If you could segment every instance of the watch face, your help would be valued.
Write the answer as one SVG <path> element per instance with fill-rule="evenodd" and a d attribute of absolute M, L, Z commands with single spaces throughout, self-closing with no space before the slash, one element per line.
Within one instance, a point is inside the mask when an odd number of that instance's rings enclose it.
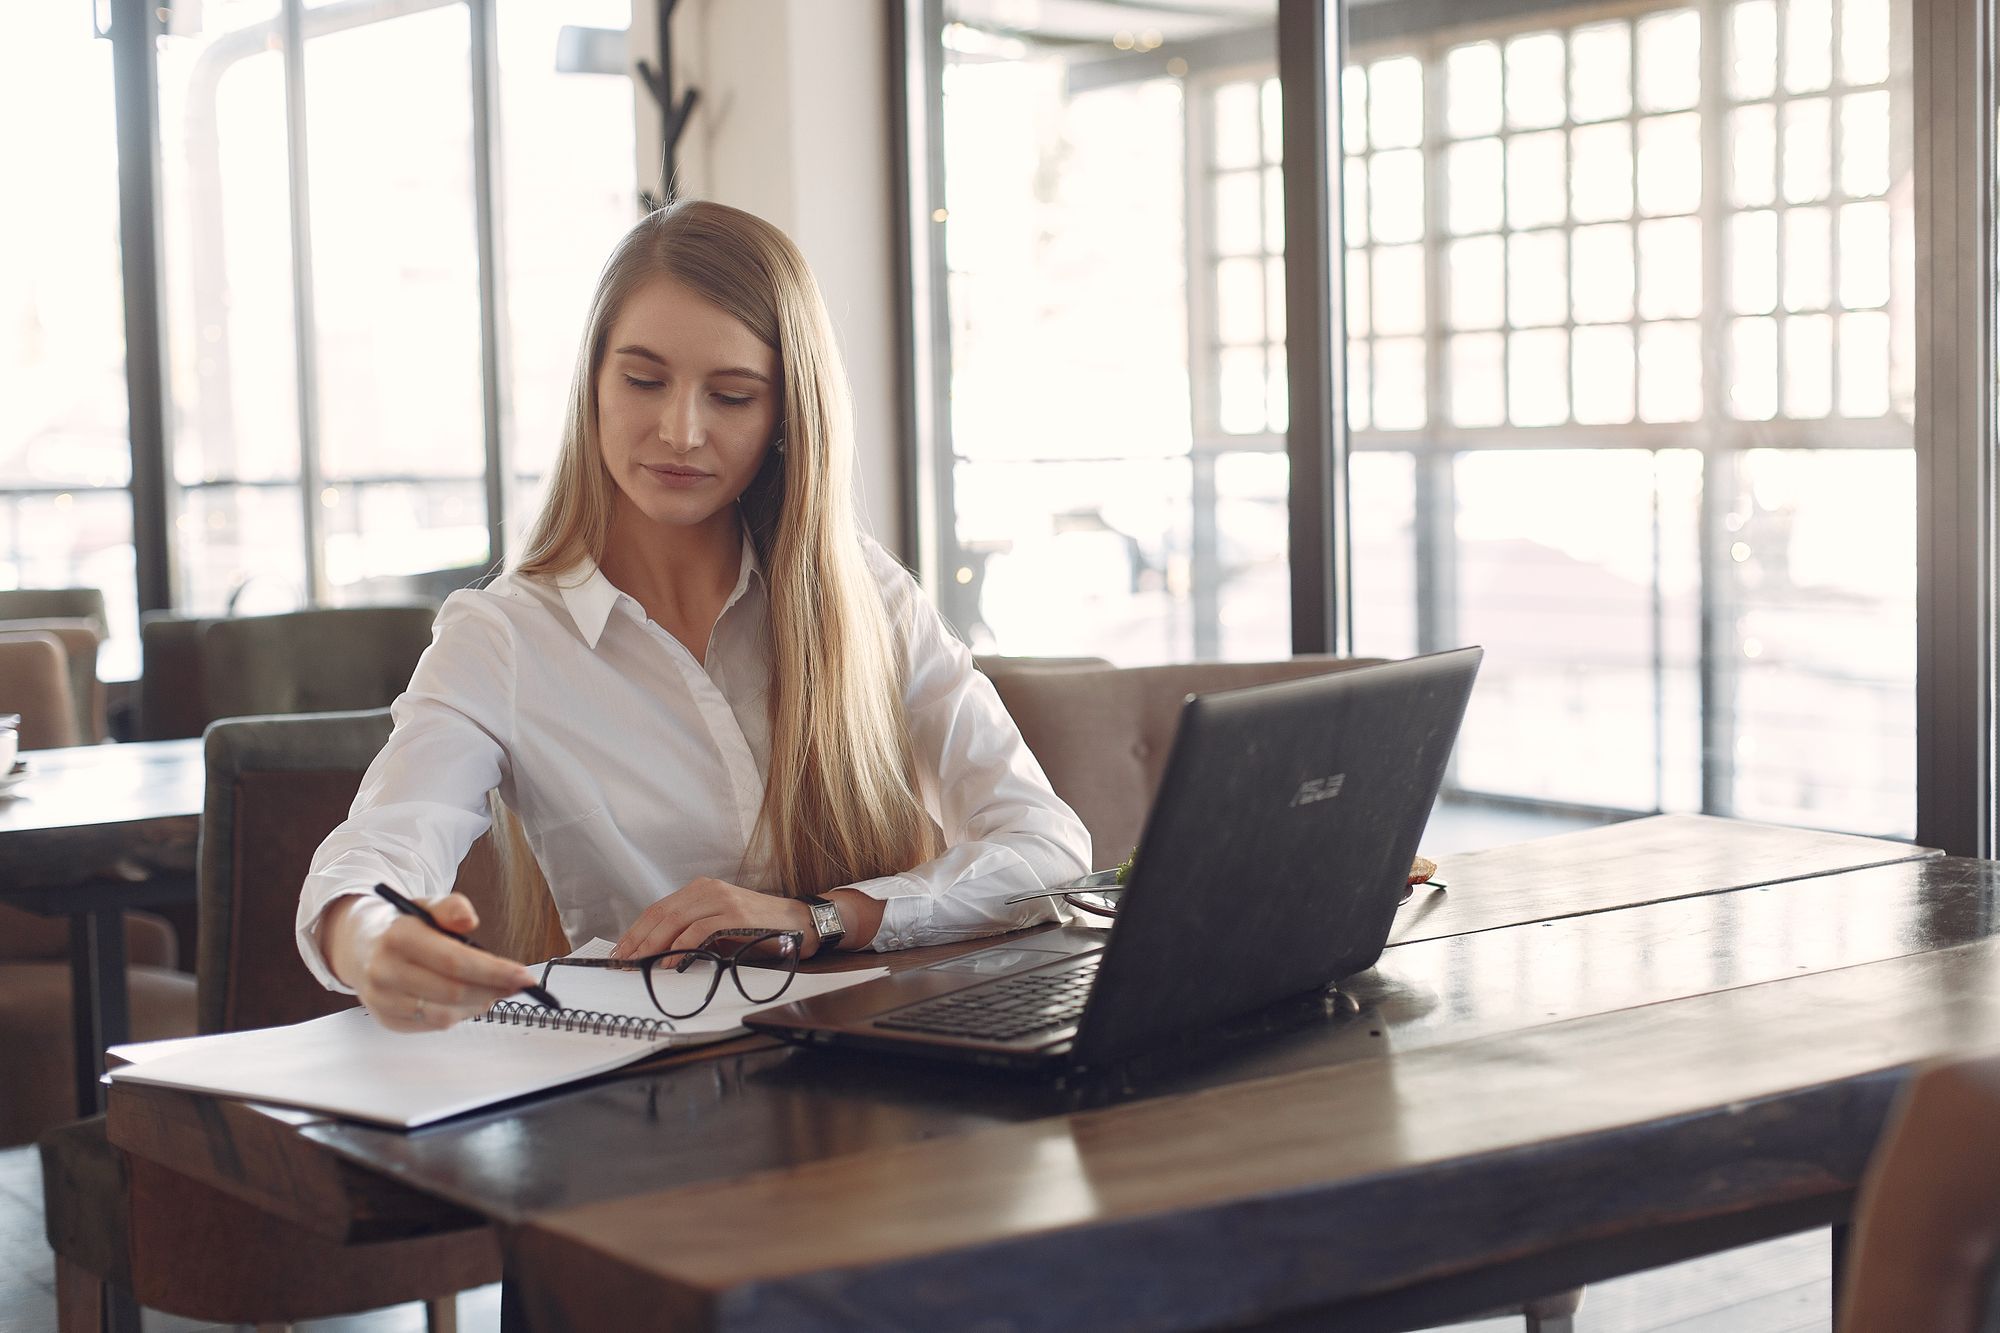
<path fill-rule="evenodd" d="M 815 930 L 824 938 L 844 934 L 844 929 L 837 909 L 830 901 L 810 904 Z"/>

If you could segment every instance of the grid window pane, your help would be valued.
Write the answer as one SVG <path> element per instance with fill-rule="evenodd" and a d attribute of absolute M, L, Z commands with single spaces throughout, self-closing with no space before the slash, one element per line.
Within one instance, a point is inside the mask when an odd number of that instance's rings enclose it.
<path fill-rule="evenodd" d="M 1259 165 L 1262 159 L 1258 118 L 1256 85 L 1236 81 L 1216 88 L 1213 98 L 1213 166 L 1223 169 L 1242 169 Z"/>
<path fill-rule="evenodd" d="M 1642 319 L 1694 318 L 1700 314 L 1702 283 L 1702 234 L 1698 219 L 1677 218 L 1644 222 L 1639 226 L 1639 314 Z"/>
<path fill-rule="evenodd" d="M 1226 344 L 1260 343 L 1264 340 L 1263 280 L 1262 263 L 1256 259 L 1235 258 L 1222 261 L 1216 269 L 1217 323 L 1219 335 Z"/>
<path fill-rule="evenodd" d="M 1446 55 L 1446 118 L 1448 133 L 1453 137 L 1462 138 L 1495 134 L 1501 129 L 1501 58 L 1499 48 L 1489 41 L 1454 48 Z"/>
<path fill-rule="evenodd" d="M 1792 317 L 1784 322 L 1784 408 L 1786 416 L 1795 419 L 1824 417 L 1830 412 L 1832 403 L 1832 321 L 1825 314 Z"/>
<path fill-rule="evenodd" d="M 1700 326 L 1694 322 L 1645 324 L 1641 327 L 1639 342 L 1640 385 L 1639 414 L 1643 421 L 1662 423 L 1693 421 L 1701 416 L 1703 384 Z"/>
<path fill-rule="evenodd" d="M 1448 317 L 1453 328 L 1460 329 L 1486 329 L 1500 327 L 1505 314 L 1504 243 L 1499 236 L 1484 236 L 1452 243 L 1448 250 L 1449 298 Z"/>
<path fill-rule="evenodd" d="M 1264 356 L 1262 347 L 1248 348 L 1223 348 L 1219 355 L 1219 423 L 1225 434 L 1257 434 L 1264 430 L 1267 418 Z"/>
<path fill-rule="evenodd" d="M 1371 332 L 1371 293 L 1369 252 L 1364 250 L 1350 250 L 1346 255 L 1344 300 L 1347 331 L 1350 336 L 1365 337 Z"/>
<path fill-rule="evenodd" d="M 1777 142 L 1775 108 L 1767 103 L 1737 109 L 1731 113 L 1728 151 L 1730 160 L 1730 202 L 1738 208 L 1772 204 L 1776 197 Z"/>
<path fill-rule="evenodd" d="M 1369 141 L 1377 149 L 1417 147 L 1423 141 L 1423 76 L 1421 63 L 1413 57 L 1400 57 L 1376 62 L 1369 67 Z"/>
<path fill-rule="evenodd" d="M 1224 255 L 1256 254 L 1262 250 L 1261 185 L 1259 172 L 1241 171 L 1218 175 L 1214 181 L 1215 217 L 1215 240 L 1218 253 Z"/>
<path fill-rule="evenodd" d="M 1553 33 L 1540 33 L 1513 39 L 1506 43 L 1506 113 L 1508 126 L 1513 129 L 1539 129 L 1562 124 L 1566 114 L 1564 91 L 1564 45 L 1561 37 Z"/>
<path fill-rule="evenodd" d="M 1891 272 L 1891 223 L 1888 205 L 1882 202 L 1865 202 L 1846 205 L 1841 209 L 1839 226 L 1840 304 L 1850 310 L 1886 305 L 1890 296 Z"/>
<path fill-rule="evenodd" d="M 1260 110 L 1264 144 L 1263 161 L 1268 165 L 1282 162 L 1282 92 L 1279 79 L 1267 78 L 1260 84 Z"/>
<path fill-rule="evenodd" d="M 1461 335 L 1451 338 L 1448 351 L 1451 416 L 1454 425 L 1469 428 L 1490 427 L 1504 424 L 1506 417 L 1506 399 L 1503 366 L 1503 335 L 1493 333 Z"/>
<path fill-rule="evenodd" d="M 1347 353 L 1345 390 L 1349 430 L 1359 431 L 1368 429 L 1372 424 L 1371 401 L 1371 366 L 1370 343 L 1360 340 L 1350 340 Z"/>
<path fill-rule="evenodd" d="M 1764 314 L 1773 310 L 1777 302 L 1777 242 L 1778 232 L 1777 215 L 1769 210 L 1735 214 L 1730 220 L 1729 259 L 1730 309 L 1740 314 Z"/>
<path fill-rule="evenodd" d="M 1831 181 L 1830 108 L 1826 98 L 1812 98 L 1787 103 L 1784 110 L 1783 154 L 1783 195 L 1789 203 L 1804 203 L 1824 199 L 1829 192 Z"/>
<path fill-rule="evenodd" d="M 1698 12 L 1690 9 L 1648 15 L 1637 24 L 1638 60 L 1638 104 L 1642 110 L 1653 112 L 1678 110 L 1695 106 L 1700 96 L 1701 21 Z"/>
<path fill-rule="evenodd" d="M 1830 86 L 1832 70 L 1832 0 L 1786 0 L 1784 38 L 1784 85 L 1787 92 L 1795 94 L 1820 90 Z"/>
<path fill-rule="evenodd" d="M 1839 410 L 1843 416 L 1855 418 L 1877 418 L 1887 415 L 1890 406 L 1889 379 L 1891 323 L 1887 313 L 1870 311 L 1843 315 L 1839 321 Z"/>
<path fill-rule="evenodd" d="M 1568 313 L 1566 237 L 1560 230 L 1519 233 L 1508 237 L 1508 321 L 1517 328 L 1564 323 Z"/>
<path fill-rule="evenodd" d="M 1571 133 L 1572 166 L 1571 185 L 1573 218 L 1580 222 L 1597 222 L 1630 217 L 1633 210 L 1632 149 L 1630 125 L 1621 123 L 1580 127 Z"/>
<path fill-rule="evenodd" d="M 1783 289 L 1785 307 L 1790 311 L 1822 310 L 1829 302 L 1831 250 L 1828 210 L 1816 208 L 1789 209 L 1784 216 L 1784 266 Z"/>
<path fill-rule="evenodd" d="M 1347 66 L 1342 72 L 1341 85 L 1342 147 L 1347 154 L 1359 154 L 1366 151 L 1368 130 L 1367 111 L 1367 76 L 1364 68 L 1358 65 Z"/>
<path fill-rule="evenodd" d="M 1843 0 L 1841 8 L 1841 75 L 1847 84 L 1866 84 L 1882 82 L 1888 78 L 1891 46 L 1890 11 L 1888 0 Z"/>
<path fill-rule="evenodd" d="M 1453 233 L 1461 235 L 1498 229 L 1502 224 L 1505 195 L 1505 162 L 1501 141 L 1493 137 L 1450 145 L 1446 152 L 1447 225 Z"/>
<path fill-rule="evenodd" d="M 1382 339 L 1374 344 L 1375 420 L 1377 426 L 1385 430 L 1415 430 L 1426 425 L 1426 345 L 1421 338 Z"/>
<path fill-rule="evenodd" d="M 1423 247 L 1412 245 L 1384 248 L 1374 252 L 1373 299 L 1373 330 L 1378 335 L 1422 334 L 1426 325 L 1426 286 Z"/>
<path fill-rule="evenodd" d="M 1285 261 L 1281 256 L 1271 256 L 1265 260 L 1265 290 L 1266 336 L 1269 341 L 1282 347 L 1286 333 Z"/>
<path fill-rule="evenodd" d="M 1638 189 L 1640 212 L 1651 215 L 1693 213 L 1700 207 L 1702 192 L 1702 163 L 1698 115 L 1690 114 L 1648 118 L 1638 123 Z"/>
<path fill-rule="evenodd" d="M 1631 25 L 1620 22 L 1584 26 L 1571 35 L 1571 117 L 1579 123 L 1628 116 L 1632 105 L 1631 70 Z"/>
<path fill-rule="evenodd" d="M 1263 224 L 1263 248 L 1269 253 L 1282 253 L 1285 246 L 1283 184 L 1282 171 L 1272 166 L 1263 172 L 1264 205 Z"/>
<path fill-rule="evenodd" d="M 1565 147 L 1566 137 L 1560 130 L 1516 136 L 1507 142 L 1507 221 L 1516 230 L 1556 224 L 1565 220 L 1568 210 Z"/>
<path fill-rule="evenodd" d="M 1777 12 L 1774 0 L 1743 0 L 1729 8 L 1729 92 L 1740 101 L 1769 97 L 1775 90 L 1777 74 Z"/>
<path fill-rule="evenodd" d="M 1634 337 L 1628 326 L 1578 328 L 1572 335 L 1573 381 L 1575 385 L 1575 419 L 1582 424 L 1617 424 L 1631 421 L 1635 417 L 1636 370 Z"/>
<path fill-rule="evenodd" d="M 1623 223 L 1578 228 L 1572 238 L 1572 285 L 1574 319 L 1580 323 L 1628 321 L 1633 317 L 1636 273 L 1632 227 Z"/>
<path fill-rule="evenodd" d="M 1369 178 L 1368 163 L 1365 158 L 1355 157 L 1345 161 L 1343 165 L 1343 190 L 1342 223 L 1345 242 L 1350 246 L 1366 245 L 1371 238 L 1369 224 Z"/>
<path fill-rule="evenodd" d="M 1374 240 L 1383 243 L 1398 243 L 1420 240 L 1424 233 L 1424 162 L 1422 153 L 1414 149 L 1379 153 L 1370 159 L 1370 229 Z"/>
<path fill-rule="evenodd" d="M 1841 101 L 1840 177 L 1842 190 L 1850 196 L 1882 195 L 1889 188 L 1891 119 L 1890 94 L 1884 89 L 1844 97 Z"/>
<path fill-rule="evenodd" d="M 1508 338 L 1508 358 L 1509 422 L 1516 427 L 1531 427 L 1561 424 L 1568 416 L 1568 333 L 1562 329 L 1545 329 L 1511 334 Z"/>
<path fill-rule="evenodd" d="M 1776 416 L 1778 368 L 1777 321 L 1769 318 L 1737 319 L 1731 322 L 1729 401 L 1732 416 L 1744 420 L 1769 420 Z"/>

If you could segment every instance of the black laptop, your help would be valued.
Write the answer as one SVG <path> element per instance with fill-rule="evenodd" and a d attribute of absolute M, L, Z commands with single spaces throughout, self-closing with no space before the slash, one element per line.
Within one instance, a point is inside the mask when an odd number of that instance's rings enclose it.
<path fill-rule="evenodd" d="M 1172 1039 L 1365 970 L 1380 957 L 1467 704 L 1483 650 L 1469 649 L 1189 698 L 1111 931 L 1065 927 L 747 1017 L 749 1027 L 797 1042 L 857 1047 L 1015 1067 L 1096 1067 L 1125 1060 Z"/>

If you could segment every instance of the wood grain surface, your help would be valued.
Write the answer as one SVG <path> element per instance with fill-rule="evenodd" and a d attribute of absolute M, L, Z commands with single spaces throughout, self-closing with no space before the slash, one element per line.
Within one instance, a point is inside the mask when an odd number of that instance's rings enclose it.
<path fill-rule="evenodd" d="M 1105 1309 L 1081 1293 L 1115 1294 L 1127 1327 L 1204 1327 L 1335 1302 L 1553 1245 L 1853 1189 L 1903 1068 L 1983 1039 L 2000 1025 L 2000 940 L 1665 1002 L 1459 1044 L 872 1152 L 544 1214 L 510 1238 L 514 1269 L 529 1274 L 535 1328 L 590 1327 L 636 1279 L 695 1326 L 740 1329 L 866 1325 L 884 1292 L 908 1326 L 1094 1327 Z M 1079 1292 L 1054 1318 L 1050 1293 Z"/>

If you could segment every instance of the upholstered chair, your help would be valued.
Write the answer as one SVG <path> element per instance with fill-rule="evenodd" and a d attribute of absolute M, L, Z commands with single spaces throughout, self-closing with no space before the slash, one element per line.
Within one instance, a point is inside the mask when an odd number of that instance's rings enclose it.
<path fill-rule="evenodd" d="M 202 685 L 209 719 L 380 708 L 389 704 L 407 685 L 419 657 L 431 641 L 436 608 L 427 604 L 322 609 L 216 620 L 202 633 Z"/>

